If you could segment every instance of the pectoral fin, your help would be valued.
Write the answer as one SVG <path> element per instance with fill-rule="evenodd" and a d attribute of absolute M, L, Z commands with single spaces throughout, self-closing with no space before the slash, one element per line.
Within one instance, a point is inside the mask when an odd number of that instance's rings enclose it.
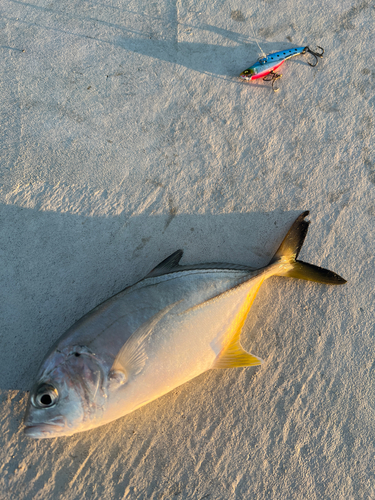
<path fill-rule="evenodd" d="M 249 311 L 264 279 L 260 278 L 258 283 L 251 289 L 244 303 L 233 322 L 227 337 L 231 339 L 227 345 L 222 350 L 216 359 L 212 368 L 217 369 L 238 367 L 251 366 L 256 366 L 262 364 L 263 360 L 245 351 L 240 344 L 240 337 L 241 331 Z"/>
<path fill-rule="evenodd" d="M 147 360 L 146 347 L 149 337 L 157 324 L 179 301 L 168 306 L 160 311 L 139 327 L 125 343 L 118 353 L 116 357 L 109 373 L 110 387 L 114 389 L 122 385 L 128 381 L 130 377 L 136 375 L 142 371 Z"/>

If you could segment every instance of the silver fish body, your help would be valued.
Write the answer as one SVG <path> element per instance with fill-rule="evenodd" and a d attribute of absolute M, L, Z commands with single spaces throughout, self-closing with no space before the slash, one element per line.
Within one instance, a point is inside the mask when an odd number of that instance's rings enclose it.
<path fill-rule="evenodd" d="M 306 211 L 295 222 L 269 265 L 262 269 L 254 270 L 247 266 L 213 265 L 191 267 L 178 265 L 183 251 L 176 252 L 153 270 L 147 277 L 99 305 L 70 328 L 53 347 L 42 363 L 37 376 L 37 381 L 31 392 L 25 418 L 25 434 L 35 438 L 69 435 L 105 424 L 131 412 L 212 368 L 259 365 L 261 360 L 243 350 L 239 341 L 241 329 L 257 293 L 264 280 L 273 275 L 289 276 L 340 285 L 346 281 L 334 273 L 295 260 L 307 231 L 308 222 L 304 221 Z"/>

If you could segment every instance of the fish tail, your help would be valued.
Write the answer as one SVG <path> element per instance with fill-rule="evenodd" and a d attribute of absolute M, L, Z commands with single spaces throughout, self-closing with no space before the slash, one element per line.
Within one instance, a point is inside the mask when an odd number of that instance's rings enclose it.
<path fill-rule="evenodd" d="M 305 220 L 310 211 L 305 211 L 295 220 L 271 261 L 270 264 L 278 262 L 288 264 L 290 266 L 281 266 L 280 271 L 275 273 L 275 275 L 284 276 L 322 283 L 337 285 L 345 284 L 346 280 L 341 277 L 337 274 L 329 270 L 301 261 L 297 260 L 298 255 L 301 249 L 306 236 L 310 222 Z"/>

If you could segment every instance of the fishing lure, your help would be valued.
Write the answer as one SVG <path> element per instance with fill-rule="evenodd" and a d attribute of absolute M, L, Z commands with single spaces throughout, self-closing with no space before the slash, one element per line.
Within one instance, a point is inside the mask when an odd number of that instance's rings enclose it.
<path fill-rule="evenodd" d="M 298 55 L 302 55 L 308 53 L 312 54 L 315 58 L 315 62 L 314 64 L 307 61 L 310 66 L 315 67 L 318 63 L 318 57 L 322 58 L 324 53 L 324 49 L 318 46 L 317 48 L 321 50 L 321 52 L 312 51 L 308 46 L 304 47 L 298 47 L 270 54 L 265 57 L 258 59 L 258 61 L 239 75 L 245 80 L 253 80 L 261 78 L 265 81 L 272 81 L 272 87 L 275 92 L 280 89 L 274 87 L 274 82 L 283 76 L 275 72 L 286 60 Z"/>

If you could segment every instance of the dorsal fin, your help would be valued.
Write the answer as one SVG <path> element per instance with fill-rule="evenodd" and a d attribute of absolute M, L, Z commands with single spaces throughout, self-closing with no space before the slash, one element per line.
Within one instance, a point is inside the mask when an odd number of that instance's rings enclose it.
<path fill-rule="evenodd" d="M 179 249 L 168 257 L 160 263 L 151 271 L 147 274 L 146 278 L 155 277 L 166 274 L 174 269 L 178 267 L 179 262 L 183 255 L 183 250 Z"/>
<path fill-rule="evenodd" d="M 184 271 L 195 270 L 204 270 L 202 271 L 211 270 L 237 271 L 243 271 L 249 273 L 258 269 L 246 265 L 226 263 L 216 262 L 211 262 L 207 263 L 188 265 L 184 265 L 178 266 L 178 270 Z"/>

